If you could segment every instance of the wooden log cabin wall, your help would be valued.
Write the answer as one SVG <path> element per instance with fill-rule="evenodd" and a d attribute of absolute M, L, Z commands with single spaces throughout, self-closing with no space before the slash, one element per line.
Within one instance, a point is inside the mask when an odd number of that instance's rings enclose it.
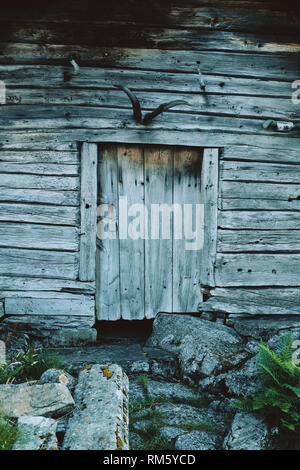
<path fill-rule="evenodd" d="M 106 142 L 194 147 L 210 150 L 217 159 L 204 161 L 208 218 L 201 286 L 203 302 L 199 286 L 199 311 L 241 315 L 300 315 L 300 248 L 299 225 L 300 197 L 300 135 L 297 129 L 280 133 L 275 128 L 264 129 L 265 120 L 294 121 L 300 117 L 300 104 L 292 103 L 293 82 L 300 79 L 300 17 L 293 2 L 247 1 L 120 1 L 101 2 L 79 1 L 35 2 L 31 0 L 20 7 L 12 1 L 0 14 L 0 79 L 6 88 L 6 102 L 0 106 L 0 315 L 5 323 L 24 323 L 41 328 L 77 327 L 88 328 L 95 323 L 95 279 L 93 275 L 93 251 L 88 252 L 93 242 L 82 229 L 95 226 L 95 216 L 87 216 L 86 207 L 94 207 L 93 193 L 82 190 L 83 186 L 91 189 L 96 185 L 90 170 L 96 157 L 93 150 L 82 152 L 86 145 Z M 147 126 L 134 122 L 130 103 L 124 92 L 115 88 L 114 83 L 133 89 L 145 113 L 165 101 L 186 100 L 191 106 L 180 105 L 159 116 Z M 205 89 L 201 88 L 198 71 L 199 62 Z M 77 72 L 70 63 L 74 59 L 80 68 Z M 86 256 L 91 256 L 90 263 L 83 266 Z"/>

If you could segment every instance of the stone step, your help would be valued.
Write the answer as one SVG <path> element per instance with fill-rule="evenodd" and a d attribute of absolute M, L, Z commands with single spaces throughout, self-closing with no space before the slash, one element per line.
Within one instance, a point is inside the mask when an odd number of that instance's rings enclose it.
<path fill-rule="evenodd" d="M 80 372 L 74 396 L 76 407 L 73 415 L 69 420 L 63 444 L 63 450 L 129 450 L 128 424 L 128 396 L 129 384 L 127 376 L 119 365 L 113 364 L 102 365 L 96 364 L 87 367 Z"/>

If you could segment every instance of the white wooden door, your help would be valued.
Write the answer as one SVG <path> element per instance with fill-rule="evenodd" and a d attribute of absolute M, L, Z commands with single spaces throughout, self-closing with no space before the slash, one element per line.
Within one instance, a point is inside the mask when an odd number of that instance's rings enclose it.
<path fill-rule="evenodd" d="M 99 146 L 98 159 L 98 216 L 96 266 L 96 302 L 97 318 L 101 320 L 133 319 L 154 318 L 158 312 L 176 312 L 181 313 L 196 312 L 201 298 L 200 285 L 201 253 L 199 249 L 187 250 L 188 234 L 185 225 L 185 217 L 189 217 L 193 211 L 196 218 L 196 204 L 201 205 L 201 174 L 203 149 L 195 149 L 134 145 L 105 144 Z"/>

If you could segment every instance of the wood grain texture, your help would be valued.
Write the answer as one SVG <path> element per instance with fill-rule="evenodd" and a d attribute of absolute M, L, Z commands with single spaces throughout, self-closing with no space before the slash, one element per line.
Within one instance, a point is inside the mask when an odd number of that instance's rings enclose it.
<path fill-rule="evenodd" d="M 138 232 L 142 232 L 144 223 L 143 214 L 137 210 L 136 214 L 128 214 L 128 236 L 120 237 L 120 282 L 121 312 L 122 318 L 127 320 L 134 319 L 143 319 L 145 312 L 145 275 L 144 266 L 145 246 L 144 239 L 140 238 Z M 139 146 L 132 146 L 124 145 L 117 148 L 118 159 L 119 179 L 118 191 L 119 197 L 127 197 L 128 210 L 134 204 L 144 204 L 144 162 L 143 149 Z M 131 238 L 136 236 L 129 233 L 130 228 L 129 224 L 133 222 L 136 217 L 140 217 L 141 223 L 137 227 L 137 239 Z M 123 229 L 122 224 L 119 220 L 119 230 Z"/>
<path fill-rule="evenodd" d="M 36 204 L 28 204 L 24 202 L 22 204 L 3 202 L 0 203 L 0 221 L 6 222 L 37 223 L 51 225 L 74 226 L 78 226 L 80 219 L 80 212 L 78 207 L 54 205 L 55 201 L 54 197 L 52 201 L 53 205 L 47 204 L 37 204 L 37 200 L 33 200 Z M 8 197 L 10 193 L 5 193 Z M 43 196 L 48 195 L 43 193 Z M 3 193 L 2 196 L 6 197 Z M 57 192 L 53 195 L 57 194 Z"/>
<path fill-rule="evenodd" d="M 81 218 L 80 245 L 79 278 L 82 281 L 91 281 L 95 280 L 95 266 L 96 244 L 97 209 L 97 145 L 84 143 L 82 146 L 81 159 L 81 189 L 80 196 Z"/>
<path fill-rule="evenodd" d="M 25 203 L 29 205 L 33 203 L 44 205 L 45 204 L 49 204 L 48 214 L 51 219 L 51 213 L 61 214 L 66 213 L 66 220 L 68 220 L 69 216 L 67 216 L 68 210 L 62 211 L 50 208 L 50 205 L 61 207 L 62 206 L 79 206 L 79 190 L 63 191 L 39 189 L 31 189 L 11 188 L 1 187 L 0 196 L 0 202 L 11 203 L 10 207 L 7 207 L 10 212 L 14 212 L 13 206 L 18 206 L 18 204 L 11 204 L 14 203 Z M 43 208 L 40 209 L 36 207 L 31 216 L 32 217 L 36 214 L 43 212 Z M 22 214 L 19 214 L 18 218 L 22 218 Z M 26 212 L 26 205 L 24 208 Z M 74 214 L 72 218 L 74 221 Z M 4 215 L 5 217 L 5 210 Z"/>
<path fill-rule="evenodd" d="M 199 303 L 199 309 L 204 311 L 219 312 L 223 312 L 232 314 L 261 315 L 300 315 L 300 288 L 294 288 L 245 288 L 241 289 L 235 288 L 216 288 L 212 293 L 212 297 L 206 302 Z"/>
<path fill-rule="evenodd" d="M 259 209 L 275 211 L 279 210 L 280 211 L 293 211 L 300 210 L 300 189 L 299 184 L 262 183 L 230 181 L 222 181 L 220 184 L 220 198 L 219 205 L 222 209 L 226 209 L 230 210 L 237 209 L 247 210 L 252 209 L 257 210 Z"/>
<path fill-rule="evenodd" d="M 300 159 L 297 164 L 283 164 L 251 162 L 222 161 L 220 165 L 220 179 L 231 181 L 250 181 L 268 183 L 296 183 L 300 184 Z"/>
<path fill-rule="evenodd" d="M 196 67 L 191 69 L 188 74 L 184 72 L 172 72 L 156 70 L 132 70 L 126 67 L 118 68 L 81 66 L 81 74 L 70 74 L 66 82 L 65 77 L 67 71 L 65 66 L 55 65 L 0 65 L 1 79 L 5 81 L 7 89 L 7 104 L 22 104 L 31 94 L 43 102 L 46 97 L 55 99 L 54 89 L 58 94 L 58 100 L 62 101 L 60 89 L 65 93 L 65 105 L 72 104 L 74 96 L 76 100 L 76 93 L 85 92 L 85 96 L 98 97 L 98 105 L 102 104 L 105 96 L 117 96 L 122 97 L 122 93 L 113 88 L 113 83 L 118 83 L 135 91 L 142 96 L 144 92 L 150 92 L 155 96 L 157 92 L 168 92 L 199 94 L 199 80 Z M 291 82 L 278 79 L 258 80 L 254 77 L 246 77 L 233 76 L 222 73 L 204 73 L 207 94 L 228 95 L 233 96 L 238 95 L 262 97 L 284 98 L 291 99 Z"/>
<path fill-rule="evenodd" d="M 261 33 L 213 30 L 209 31 L 205 30 L 190 29 L 166 27 L 148 27 L 144 25 L 141 33 L 141 25 L 130 25 L 121 23 L 117 24 L 103 24 L 90 21 L 88 27 L 83 26 L 80 31 L 80 42 L 85 45 L 96 46 L 101 43 L 102 46 L 170 49 L 175 50 L 213 50 L 220 49 L 228 51 L 261 52 L 277 53 L 284 52 L 296 53 L 300 52 L 300 45 L 293 35 L 278 35 Z M 9 38 L 11 42 L 43 44 L 47 39 L 47 44 L 78 44 L 78 23 L 61 23 L 33 22 L 28 21 L 12 25 Z M 7 33 L 0 23 L 0 42 L 7 41 Z"/>
<path fill-rule="evenodd" d="M 204 149 L 203 156 L 201 191 L 201 200 L 204 205 L 204 243 L 202 252 L 200 281 L 202 286 L 214 287 L 215 283 L 215 263 L 217 238 L 218 216 L 217 202 L 218 198 L 219 166 L 219 157 L 217 149 Z"/>
<path fill-rule="evenodd" d="M 298 212 L 286 211 L 288 212 L 280 211 L 253 211 L 220 211 L 218 218 L 218 223 L 219 227 L 227 229 L 234 229 L 238 230 L 251 229 L 276 230 L 293 229 L 295 230 L 300 228 L 300 213 Z M 294 232 L 294 236 L 296 236 L 298 232 Z"/>
<path fill-rule="evenodd" d="M 173 163 L 174 153 L 172 148 L 144 147 L 145 171 L 145 204 L 147 208 L 149 218 L 154 204 L 160 205 L 164 203 L 166 209 L 165 218 L 163 214 L 151 217 L 149 232 L 149 236 L 145 241 L 145 318 L 154 318 L 159 311 L 173 312 L 173 244 L 172 240 L 173 236 L 172 219 L 168 217 L 168 211 L 167 206 L 171 208 L 173 201 Z M 169 238 L 163 238 L 163 234 L 164 228 L 169 225 L 170 234 Z M 152 233 L 158 234 L 156 239 L 151 239 Z M 168 236 L 168 230 L 166 229 L 166 237 Z"/>
<path fill-rule="evenodd" d="M 171 72 L 194 71 L 196 67 L 197 61 L 201 61 L 203 73 L 233 75 L 243 77 L 257 77 L 275 79 L 296 80 L 299 76 L 299 54 L 262 54 L 254 53 L 248 54 L 236 52 L 193 51 L 179 50 L 143 49 L 111 47 L 108 49 L 104 47 L 91 47 L 80 45 L 45 45 L 42 49 L 39 45 L 27 43 L 0 43 L 0 64 L 41 64 L 39 63 L 65 65 L 65 57 L 76 57 L 78 62 L 83 65 L 96 65 L 100 67 L 109 67 L 157 70 L 163 70 Z"/>
<path fill-rule="evenodd" d="M 0 223 L 0 247 L 24 248 L 61 251 L 79 251 L 79 237 L 78 235 L 79 229 L 75 227 L 58 226 L 54 226 L 35 224 Z"/>
<path fill-rule="evenodd" d="M 9 275 L 7 276 L 0 276 L 0 292 L 6 291 L 6 296 L 8 295 L 7 291 L 12 291 L 15 296 L 17 292 L 32 291 L 67 292 L 73 293 L 94 294 L 95 292 L 95 282 L 84 282 L 75 280 L 43 278 L 33 277 L 35 278 L 25 277 L 14 277 Z"/>
<path fill-rule="evenodd" d="M 67 279 L 76 280 L 78 276 L 78 254 L 65 252 L 40 250 L 35 250 L 11 248 L 0 248 L 0 276 L 17 276 L 26 277 L 30 275 L 32 277 L 59 279 Z"/>
<path fill-rule="evenodd" d="M 195 215 L 196 209 L 195 205 L 201 203 L 201 168 L 204 173 L 207 170 L 202 165 L 202 150 L 181 150 L 175 149 L 174 154 L 174 192 L 173 201 L 174 205 L 178 204 L 182 213 L 182 217 L 178 221 L 174 214 L 173 267 L 173 312 L 193 312 L 197 310 L 197 305 L 201 297 L 200 284 L 201 259 L 201 253 L 202 243 L 199 239 L 199 246 L 191 246 L 192 235 L 186 232 L 188 227 L 194 231 L 196 227 Z M 201 211 L 198 216 L 201 228 L 197 227 L 197 231 L 201 232 L 203 228 L 203 224 L 200 217 Z M 192 213 L 186 212 L 188 204 L 192 209 Z M 182 237 L 177 239 L 177 230 L 182 233 Z M 191 221 L 194 223 L 190 226 Z"/>
<path fill-rule="evenodd" d="M 241 252 L 283 252 L 300 253 L 300 241 L 299 220 L 298 222 L 297 230 L 289 230 L 288 228 L 280 230 L 247 230 L 243 229 L 233 230 L 218 230 L 218 238 L 217 251 L 230 253 Z"/>
<path fill-rule="evenodd" d="M 81 316 L 92 316 L 94 313 L 94 299 L 92 296 L 71 294 L 62 294 L 56 293 L 52 295 L 48 293 L 43 297 L 39 291 L 38 297 L 32 296 L 28 293 L 23 297 L 18 296 L 5 298 L 5 314 L 8 315 L 63 315 L 74 316 L 72 315 Z"/>
<path fill-rule="evenodd" d="M 100 213 L 98 213 L 99 220 L 97 230 L 96 273 L 96 304 L 97 318 L 100 320 L 117 320 L 121 318 L 120 277 L 119 234 L 118 226 L 119 214 L 118 187 L 118 159 L 116 146 L 111 145 L 99 146 L 98 174 L 98 204 L 108 204 L 107 209 L 100 219 Z M 111 236 L 115 238 L 109 238 L 109 231 Z M 101 228 L 101 223 L 105 225 Z M 106 223 L 104 224 L 104 219 L 105 217 Z"/>
<path fill-rule="evenodd" d="M 300 254 L 270 254 L 248 253 L 240 253 L 236 254 L 217 254 L 216 261 L 216 285 L 221 287 L 226 286 L 283 286 L 287 287 L 300 286 L 299 269 L 300 271 Z"/>

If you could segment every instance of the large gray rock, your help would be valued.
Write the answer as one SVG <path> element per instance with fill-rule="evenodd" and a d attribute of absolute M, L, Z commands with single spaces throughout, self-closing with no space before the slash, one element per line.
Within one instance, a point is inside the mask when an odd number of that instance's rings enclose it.
<path fill-rule="evenodd" d="M 19 436 L 15 442 L 12 450 L 58 450 L 58 442 L 56 437 L 57 423 L 54 419 L 37 416 L 26 416 L 18 418 L 18 426 Z"/>
<path fill-rule="evenodd" d="M 258 367 L 257 362 L 257 356 L 254 356 L 248 361 L 239 369 L 234 371 L 230 371 L 226 374 L 225 379 L 225 385 L 227 389 L 227 394 L 231 396 L 240 397 L 251 397 L 260 389 L 262 385 Z"/>
<path fill-rule="evenodd" d="M 175 355 L 167 351 L 157 348 L 148 347 L 144 347 L 143 350 L 150 364 L 150 368 L 152 376 L 165 379 L 175 378 L 179 378 L 180 374 L 180 370 L 178 366 L 178 361 Z"/>
<path fill-rule="evenodd" d="M 217 394 L 226 394 L 226 396 L 237 397 L 251 397 L 261 386 L 261 381 L 258 370 L 257 363 L 257 357 L 255 356 L 244 363 L 240 368 L 231 370 L 221 374 L 204 378 L 199 381 L 199 387 L 203 392 Z"/>
<path fill-rule="evenodd" d="M 225 414 L 221 412 L 217 413 L 209 409 L 199 408 L 184 404 L 164 404 L 156 406 L 156 408 L 163 417 L 164 425 L 171 426 L 175 426 L 184 428 L 187 424 L 196 426 L 197 425 L 201 425 L 208 430 L 212 429 L 216 433 L 223 434 L 227 433 L 228 425 Z"/>
<path fill-rule="evenodd" d="M 254 318 L 256 319 L 248 318 L 237 318 L 231 317 L 227 322 L 227 324 L 231 325 L 240 335 L 253 338 L 258 340 L 262 339 L 265 341 L 269 340 L 272 336 L 277 335 L 279 331 L 285 333 L 289 330 L 295 331 L 299 332 L 300 328 L 300 321 L 299 317 L 292 316 L 291 318 Z"/>
<path fill-rule="evenodd" d="M 131 404 L 142 401 L 146 398 L 146 396 L 144 388 L 141 383 L 137 380 L 130 380 L 129 395 L 129 400 L 130 404 Z"/>
<path fill-rule="evenodd" d="M 68 450 L 129 450 L 128 433 L 128 378 L 119 365 L 100 365 L 96 364 L 88 367 L 80 372 L 79 377 L 74 396 L 76 405 L 76 409 L 73 416 L 70 418 L 63 443 L 63 449 Z"/>
<path fill-rule="evenodd" d="M 176 450 L 215 450 L 220 449 L 222 442 L 220 436 L 210 432 L 200 431 L 193 431 L 188 433 L 180 435 L 176 440 L 174 446 Z"/>
<path fill-rule="evenodd" d="M 57 369 L 48 369 L 48 370 L 44 372 L 40 378 L 39 382 L 40 384 L 55 383 L 60 383 L 64 385 L 71 391 L 75 388 L 76 382 L 75 378 L 71 375 L 63 370 Z"/>
<path fill-rule="evenodd" d="M 183 398 L 198 399 L 198 394 L 194 390 L 187 386 L 183 385 L 179 383 L 169 382 L 164 382 L 148 379 L 148 394 L 155 397 L 162 396 L 170 398 L 174 398 L 178 399 Z"/>
<path fill-rule="evenodd" d="M 15 385 L 0 385 L 0 408 L 5 416 L 11 417 L 30 416 L 56 417 L 61 416 L 73 410 L 75 404 L 70 392 L 66 386 L 62 384 L 35 384 L 26 383 Z"/>
<path fill-rule="evenodd" d="M 263 418 L 247 412 L 238 412 L 235 416 L 229 432 L 224 441 L 223 446 L 224 450 L 263 450 L 267 449 L 269 442 L 268 428 Z"/>
<path fill-rule="evenodd" d="M 157 346 L 177 355 L 183 376 L 194 378 L 204 377 L 219 374 L 228 370 L 238 365 L 248 357 L 249 353 L 244 348 L 245 342 L 240 335 L 231 328 L 218 323 L 211 322 L 189 315 L 167 314 L 159 314 L 154 321 L 153 326 L 153 332 L 147 343 L 148 346 Z"/>

